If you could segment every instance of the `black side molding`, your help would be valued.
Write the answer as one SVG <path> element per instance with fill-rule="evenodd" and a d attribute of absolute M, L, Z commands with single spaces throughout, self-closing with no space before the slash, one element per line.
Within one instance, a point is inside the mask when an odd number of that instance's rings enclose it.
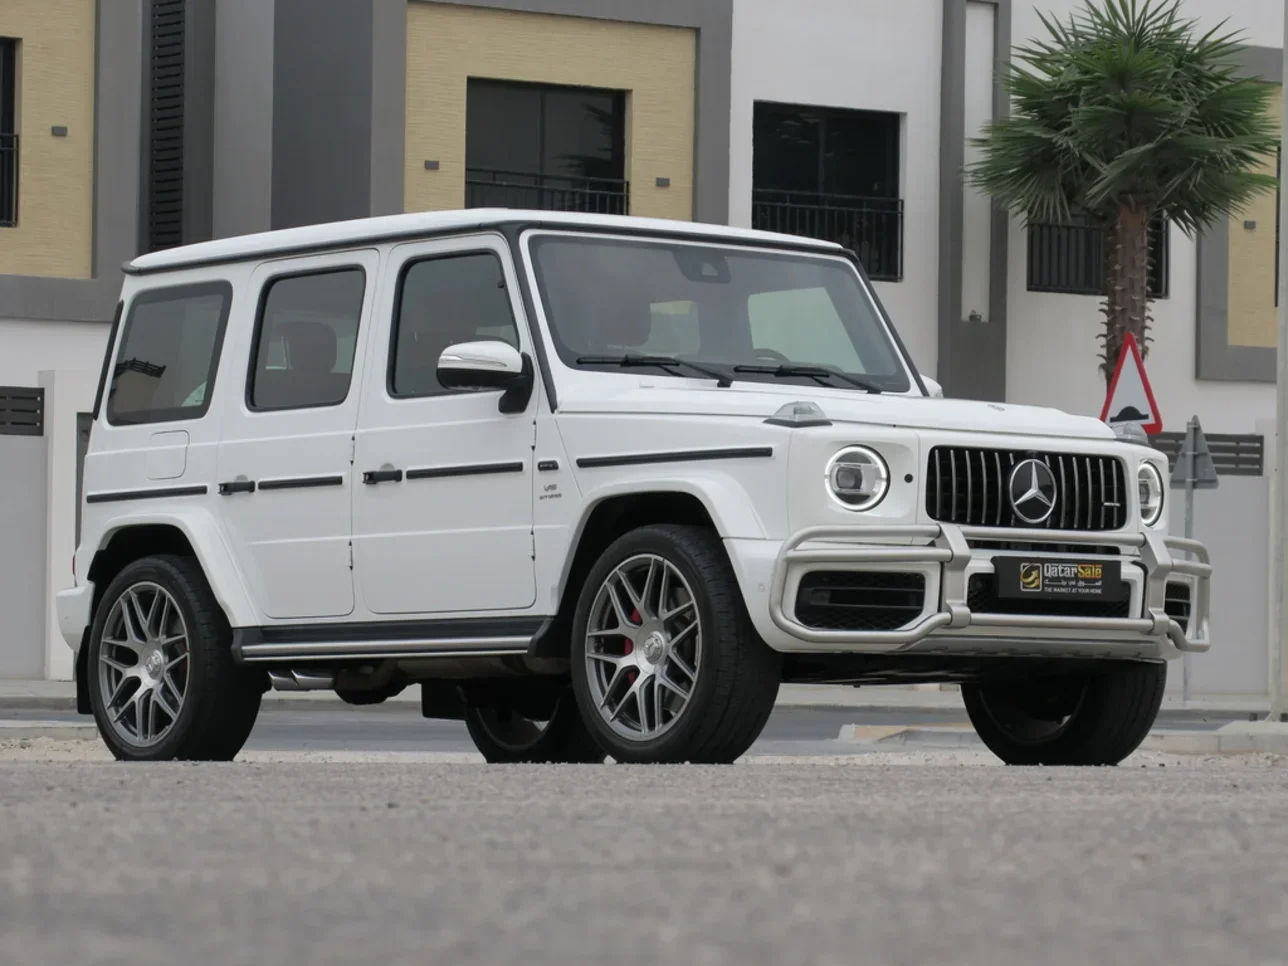
<path fill-rule="evenodd" d="M 91 493 L 86 496 L 86 503 L 91 504 L 132 501 L 189 496 L 198 496 L 207 494 L 209 488 L 205 485 L 186 486 L 122 491 Z"/>
<path fill-rule="evenodd" d="M 516 462 L 464 465 L 411 469 L 407 470 L 405 478 L 409 481 L 413 480 L 516 473 L 523 473 L 524 463 Z"/>
<path fill-rule="evenodd" d="M 330 476 L 295 478 L 260 481 L 257 486 L 260 491 L 343 486 L 343 476 L 339 475 Z"/>
<path fill-rule="evenodd" d="M 771 458 L 774 448 L 766 446 L 661 452 L 578 458 L 576 463 L 579 468 L 614 467 L 620 466 L 682 462 L 736 459 Z"/>
<path fill-rule="evenodd" d="M 242 647 L 263 644 L 303 644 L 338 641 L 358 643 L 374 641 L 418 641 L 486 639 L 502 637 L 534 637 L 543 630 L 548 621 L 545 617 L 499 618 L 392 621 L 361 623 L 334 622 L 276 625 L 265 627 L 242 627 L 233 629 L 233 653 L 239 657 Z"/>

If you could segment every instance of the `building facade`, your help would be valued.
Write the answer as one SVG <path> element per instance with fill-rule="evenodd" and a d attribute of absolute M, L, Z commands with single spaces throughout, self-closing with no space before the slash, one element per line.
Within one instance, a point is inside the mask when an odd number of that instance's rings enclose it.
<path fill-rule="evenodd" d="M 402 211 L 492 205 L 626 213 L 767 228 L 833 238 L 858 251 L 918 364 L 952 395 L 1047 405 L 1097 415 L 1104 397 L 1098 366 L 1099 294 L 1104 284 L 1103 236 L 1090 227 L 1022 226 L 961 181 L 972 136 L 1007 107 L 996 78 L 1012 47 L 1041 30 L 1034 3 L 1009 0 L 246 0 L 5 0 L 0 18 L 0 463 L 28 467 L 0 485 L 0 537 L 44 546 L 41 587 L 59 585 L 75 539 L 76 446 L 115 306 L 121 263 L 141 252 L 228 235 Z M 1239 217 L 1194 240 L 1167 224 L 1155 225 L 1154 330 L 1148 369 L 1169 430 L 1197 413 L 1210 433 L 1255 434 L 1274 416 L 1278 199 L 1266 196 Z M 1239 69 L 1277 88 L 1282 82 L 1283 4 L 1278 0 L 1187 0 L 1184 11 L 1208 28 L 1223 19 L 1247 35 Z M 6 572 L 31 567 L 0 562 L 0 604 L 30 599 L 37 586 Z M 63 670 L 55 652 L 0 662 L 0 675 Z M 1065 16 L 1082 0 L 1037 0 L 1039 10 Z M 43 611 L 28 621 L 52 641 Z M 42 406 L 39 433 L 25 415 Z"/>

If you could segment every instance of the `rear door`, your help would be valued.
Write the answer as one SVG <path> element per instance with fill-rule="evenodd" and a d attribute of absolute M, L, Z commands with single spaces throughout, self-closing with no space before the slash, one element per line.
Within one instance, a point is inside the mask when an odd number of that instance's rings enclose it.
<path fill-rule="evenodd" d="M 224 528 L 261 611 L 270 619 L 293 620 L 347 616 L 355 607 L 350 555 L 353 436 L 379 259 L 374 249 L 271 262 L 258 268 L 238 309 L 254 316 L 239 327 L 237 342 L 230 338 L 227 351 L 242 362 L 243 390 L 228 397 L 218 454 L 219 495 Z"/>

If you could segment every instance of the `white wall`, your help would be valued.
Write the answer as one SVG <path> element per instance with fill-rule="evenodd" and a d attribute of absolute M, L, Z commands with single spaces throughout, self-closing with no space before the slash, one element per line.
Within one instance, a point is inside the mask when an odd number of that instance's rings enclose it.
<path fill-rule="evenodd" d="M 1008 401 L 1048 405 L 1098 417 L 1104 400 L 1104 381 L 1097 368 L 1101 322 L 1098 297 L 1029 293 L 1026 288 L 1026 236 L 1015 222 L 1010 234 L 1007 384 Z M 1187 419 L 1196 413 L 1209 432 L 1254 432 L 1258 421 L 1275 417 L 1274 388 L 1267 384 L 1203 382 L 1195 378 L 1197 248 L 1195 242 L 1173 227 L 1170 237 L 1169 298 L 1154 302 L 1151 353 L 1145 365 L 1168 430 L 1182 430 Z M 1279 48 L 1283 44 L 1283 0 L 1185 0 L 1183 15 L 1198 20 L 1202 29 L 1214 28 L 1226 17 L 1228 30 L 1243 31 L 1249 45 Z M 1016 2 L 1013 8 L 1013 44 L 1044 34 L 1033 3 Z M 1082 6 L 1082 0 L 1039 0 L 1038 9 L 1063 16 Z"/>
<path fill-rule="evenodd" d="M 33 386 L 39 385 L 39 373 L 46 370 L 79 370 L 93 372 L 96 378 L 101 368 L 110 325 L 106 323 L 81 323 L 19 320 L 0 318 L 0 385 Z"/>
<path fill-rule="evenodd" d="M 904 279 L 898 283 L 875 283 L 880 295 L 920 368 L 932 376 L 936 374 L 937 324 L 939 116 L 942 0 L 795 0 L 735 0 L 733 16 L 730 224 L 750 226 L 753 165 L 752 131 L 754 102 L 759 100 L 904 113 L 901 190 L 905 205 L 904 238 Z"/>

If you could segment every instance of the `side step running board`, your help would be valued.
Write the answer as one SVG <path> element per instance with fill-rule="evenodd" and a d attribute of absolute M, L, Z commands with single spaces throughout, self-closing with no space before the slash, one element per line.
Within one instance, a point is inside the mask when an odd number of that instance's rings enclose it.
<path fill-rule="evenodd" d="M 243 643 L 239 650 L 241 660 L 246 663 L 355 660 L 364 659 L 508 656 L 527 654 L 532 637 L 500 637 L 496 638 L 455 638 L 408 640 Z"/>

